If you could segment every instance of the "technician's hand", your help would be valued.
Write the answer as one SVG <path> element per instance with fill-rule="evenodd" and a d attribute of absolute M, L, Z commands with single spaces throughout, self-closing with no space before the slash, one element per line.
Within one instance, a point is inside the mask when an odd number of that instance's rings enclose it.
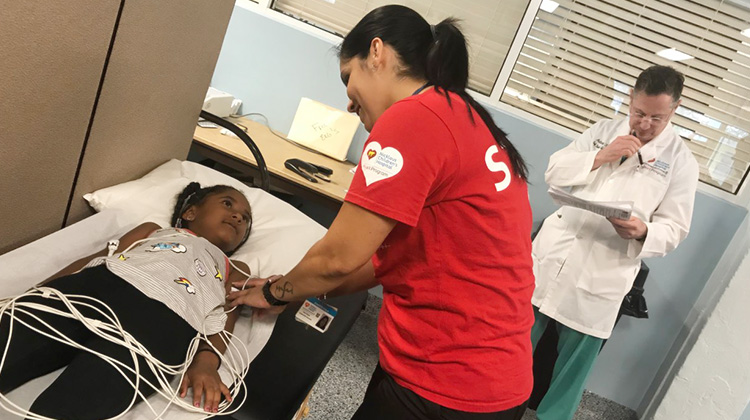
<path fill-rule="evenodd" d="M 230 293 L 227 297 L 227 302 L 230 307 L 234 307 L 242 305 L 246 305 L 254 308 L 263 309 L 271 313 L 277 314 L 283 312 L 286 306 L 271 306 L 262 294 L 262 285 L 269 281 L 271 284 L 283 276 L 275 275 L 265 279 L 259 279 L 260 281 L 256 283 L 254 287 L 250 287 Z M 237 282 L 233 285 L 237 288 L 242 288 L 242 282 Z"/>
<path fill-rule="evenodd" d="M 249 289 L 258 287 L 262 287 L 268 280 L 263 278 L 250 278 L 246 280 L 236 281 L 232 282 L 231 287 L 241 290 L 245 289 Z"/>
<path fill-rule="evenodd" d="M 596 169 L 606 163 L 618 161 L 624 156 L 629 157 L 633 156 L 643 145 L 637 137 L 630 135 L 616 137 L 612 142 L 597 153 L 592 170 Z"/>
<path fill-rule="evenodd" d="M 265 309 L 270 307 L 271 305 L 267 302 L 262 293 L 261 286 L 232 292 L 227 297 L 227 302 L 230 308 L 242 305 L 246 305 L 255 308 Z"/>
<path fill-rule="evenodd" d="M 648 229 L 647 225 L 640 219 L 632 216 L 629 220 L 618 219 L 614 218 L 608 218 L 608 221 L 612 224 L 619 236 L 625 239 L 642 239 L 646 237 Z"/>
<path fill-rule="evenodd" d="M 228 402 L 232 401 L 230 391 L 226 385 L 222 382 L 217 370 L 218 363 L 216 354 L 206 351 L 204 351 L 196 354 L 194 359 L 187 371 L 180 386 L 180 396 L 184 398 L 189 388 L 193 387 L 193 406 L 200 407 L 202 397 L 205 397 L 204 410 L 210 413 L 217 413 L 222 394 Z"/>
<path fill-rule="evenodd" d="M 281 275 L 274 275 L 267 278 L 251 278 L 246 281 L 236 281 L 232 283 L 232 286 L 237 289 L 242 290 L 254 288 L 259 288 L 263 286 L 267 281 L 272 283 L 282 277 Z"/>

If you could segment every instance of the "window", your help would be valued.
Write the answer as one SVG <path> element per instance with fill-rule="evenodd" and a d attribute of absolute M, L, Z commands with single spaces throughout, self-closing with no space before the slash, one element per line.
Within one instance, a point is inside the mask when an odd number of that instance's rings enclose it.
<path fill-rule="evenodd" d="M 451 16 L 461 19 L 461 27 L 468 40 L 470 59 L 470 88 L 488 95 L 494 85 L 501 67 L 529 3 L 529 0 L 472 0 L 466 1 L 436 0 L 412 0 L 398 1 L 374 0 L 275 0 L 272 7 L 277 10 L 337 34 L 345 34 L 367 13 L 377 7 L 394 3 L 406 5 L 418 12 L 433 24 Z"/>
<path fill-rule="evenodd" d="M 501 101 L 580 132 L 602 118 L 624 117 L 628 111 L 628 93 L 640 71 L 653 64 L 670 65 L 684 73 L 686 78 L 682 104 L 672 120 L 678 133 L 683 137 L 699 162 L 701 180 L 736 195 L 748 171 L 750 157 L 750 10 L 738 0 L 545 0 L 537 14 L 501 96 Z"/>

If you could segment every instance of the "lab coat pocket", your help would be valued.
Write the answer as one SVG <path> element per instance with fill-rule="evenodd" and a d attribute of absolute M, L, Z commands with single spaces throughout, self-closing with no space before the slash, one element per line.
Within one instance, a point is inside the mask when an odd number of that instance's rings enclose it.
<path fill-rule="evenodd" d="M 635 175 L 633 181 L 633 186 L 638 189 L 634 196 L 634 205 L 636 216 L 644 217 L 648 220 L 664 198 L 668 187 L 668 180 L 664 177 L 646 167 L 638 171 Z"/>
<path fill-rule="evenodd" d="M 548 287 L 550 286 L 551 280 L 555 279 L 560 271 L 563 263 L 559 259 L 553 258 L 541 258 L 532 251 L 533 271 L 535 278 L 535 285 L 534 296 L 542 297 L 546 295 Z"/>
<path fill-rule="evenodd" d="M 568 228 L 566 220 L 562 216 L 562 207 L 545 219 L 541 228 L 532 242 L 532 252 L 536 259 L 540 261 L 545 259 L 550 252 L 554 252 L 560 242 L 561 236 L 563 236 Z"/>
<path fill-rule="evenodd" d="M 610 240 L 598 241 L 593 243 L 589 258 L 576 283 L 577 288 L 586 292 L 604 299 L 620 302 L 626 293 L 626 285 L 624 279 L 630 271 L 630 265 L 623 259 L 627 259 L 625 251 L 620 249 L 622 244 L 627 245 L 625 241 L 614 239 Z"/>

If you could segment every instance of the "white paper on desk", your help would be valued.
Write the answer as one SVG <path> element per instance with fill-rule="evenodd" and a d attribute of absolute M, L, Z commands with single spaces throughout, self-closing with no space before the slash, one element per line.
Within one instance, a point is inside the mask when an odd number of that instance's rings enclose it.
<path fill-rule="evenodd" d="M 287 138 L 340 161 L 344 161 L 359 123 L 359 117 L 328 106 L 308 98 L 302 98 L 296 113 Z"/>
<path fill-rule="evenodd" d="M 552 186 L 547 190 L 554 202 L 561 206 L 569 206 L 579 208 L 609 218 L 614 218 L 626 220 L 630 219 L 633 208 L 633 201 L 627 201 L 610 202 L 590 201 L 576 197 L 557 187 Z"/>

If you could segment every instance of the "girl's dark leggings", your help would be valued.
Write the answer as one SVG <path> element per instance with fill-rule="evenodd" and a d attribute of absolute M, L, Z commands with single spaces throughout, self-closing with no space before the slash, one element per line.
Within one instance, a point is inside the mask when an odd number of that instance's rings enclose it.
<path fill-rule="evenodd" d="M 100 419 L 115 416 L 129 406 L 135 390 L 114 367 L 93 354 L 58 342 L 31 330 L 18 321 L 23 320 L 44 330 L 49 330 L 28 315 L 16 312 L 16 320 L 11 320 L 7 312 L 0 318 L 0 356 L 8 340 L 9 327 L 13 321 L 13 331 L 7 356 L 0 374 L 0 391 L 4 394 L 32 379 L 65 367 L 60 376 L 36 399 L 31 408 L 31 412 L 58 419 Z M 184 361 L 190 340 L 196 335 L 196 331 L 183 319 L 162 303 L 147 297 L 130 284 L 110 272 L 103 265 L 83 270 L 78 273 L 56 279 L 45 285 L 58 290 L 67 295 L 84 295 L 96 298 L 112 308 L 126 331 L 149 350 L 151 354 L 164 363 L 175 365 Z M 134 362 L 128 350 L 92 333 L 76 320 L 35 311 L 36 315 L 86 348 L 105 354 L 133 367 Z M 144 360 L 139 358 L 141 374 L 152 383 L 159 385 Z M 63 309 L 62 303 L 48 298 L 35 297 L 24 299 Z M 145 395 L 151 395 L 155 390 L 141 381 L 140 390 Z M 102 318 L 87 309 L 84 314 L 91 317 Z M 128 373 L 130 380 L 135 382 L 135 375 Z"/>

